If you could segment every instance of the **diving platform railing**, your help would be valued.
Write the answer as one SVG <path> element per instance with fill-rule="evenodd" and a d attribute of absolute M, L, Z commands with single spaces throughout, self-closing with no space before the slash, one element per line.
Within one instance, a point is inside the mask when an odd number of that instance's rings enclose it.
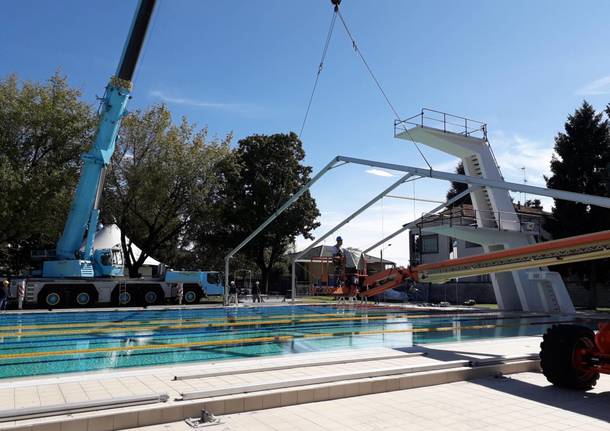
<path fill-rule="evenodd" d="M 539 236 L 540 237 L 542 230 L 542 226 L 544 217 L 536 214 L 525 214 L 517 212 L 517 220 L 514 219 L 514 213 L 501 211 L 481 210 L 476 210 L 472 208 L 465 208 L 460 206 L 448 209 L 440 213 L 434 214 L 424 214 L 416 221 L 415 226 L 420 229 L 433 226 L 469 226 L 478 228 L 478 221 L 482 222 L 486 226 L 493 226 L 493 230 L 521 232 Z"/>
<path fill-rule="evenodd" d="M 433 129 L 447 133 L 459 135 L 475 138 L 480 140 L 489 147 L 490 152 L 495 164 L 501 173 L 501 170 L 487 135 L 487 124 L 480 121 L 432 109 L 423 108 L 420 113 L 403 120 L 394 120 L 394 137 L 410 140 L 414 140 L 413 139 L 409 130 L 417 127 Z"/>
<path fill-rule="evenodd" d="M 407 129 L 414 127 L 428 127 L 437 129 L 446 132 L 460 134 L 466 136 L 472 136 L 486 139 L 487 133 L 487 124 L 479 121 L 427 108 L 423 108 L 420 113 L 406 119 L 394 121 L 394 135 L 396 137 Z"/>

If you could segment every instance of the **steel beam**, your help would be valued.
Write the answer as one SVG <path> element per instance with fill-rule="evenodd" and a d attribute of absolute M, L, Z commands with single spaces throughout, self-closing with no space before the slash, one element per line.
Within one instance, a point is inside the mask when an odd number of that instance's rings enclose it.
<path fill-rule="evenodd" d="M 610 208 L 610 198 L 586 194 L 534 186 L 497 180 L 476 177 L 427 169 L 395 164 L 342 156 L 336 156 L 339 161 L 386 169 L 411 173 L 418 176 L 438 179 L 488 187 L 506 190 L 550 197 L 557 199 L 589 204 L 606 208 Z"/>
<path fill-rule="evenodd" d="M 311 180 L 296 193 L 253 232 L 225 257 L 225 305 L 228 300 L 229 266 L 231 258 L 274 220 L 327 172 L 341 162 L 345 164 L 350 163 L 404 172 L 422 177 L 432 178 L 468 184 L 472 186 L 488 187 L 549 197 L 603 207 L 610 208 L 610 198 L 547 188 L 470 176 L 396 164 L 343 156 L 336 156 Z M 294 263 L 293 265 L 293 301 L 294 297 Z"/>
<path fill-rule="evenodd" d="M 364 250 L 362 253 L 365 254 L 400 234 L 414 227 L 419 218 L 407 223 L 400 229 L 387 236 L 373 245 Z M 425 213 L 422 217 L 428 215 L 434 214 L 462 198 L 471 192 L 477 190 L 478 186 L 473 187 L 471 186 L 457 195 L 431 210 Z"/>
<path fill-rule="evenodd" d="M 386 195 L 409 179 L 414 174 L 410 173 L 406 173 L 406 174 L 365 204 L 351 214 L 346 218 L 307 247 L 293 258 L 291 275 L 292 297 L 292 301 L 294 301 L 296 296 L 296 261 L 301 258 L 304 254 L 323 241 L 335 232 L 348 223 Z"/>
<path fill-rule="evenodd" d="M 254 231 L 236 247 L 225 256 L 225 275 L 224 298 L 224 306 L 228 305 L 229 280 L 230 264 L 230 259 L 263 230 L 283 212 L 305 193 L 308 189 L 322 177 L 325 173 L 334 168 L 337 163 L 339 163 L 338 157 L 334 157 L 317 175 L 315 175 L 311 180 L 292 196 L 277 210 Z"/>

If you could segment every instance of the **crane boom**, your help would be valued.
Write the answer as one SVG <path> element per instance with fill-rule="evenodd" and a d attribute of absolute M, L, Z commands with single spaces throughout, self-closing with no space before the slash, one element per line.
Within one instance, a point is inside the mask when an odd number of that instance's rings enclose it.
<path fill-rule="evenodd" d="M 156 0 L 140 0 L 115 76 L 111 78 L 101 102 L 99 122 L 92 149 L 82 156 L 83 164 L 78 184 L 72 205 L 61 236 L 56 247 L 56 260 L 44 262 L 43 277 L 87 277 L 111 275 L 122 275 L 122 266 L 112 266 L 110 259 L 95 259 L 93 252 L 93 242 L 99 215 L 98 205 L 103 188 L 105 171 L 115 150 L 115 144 L 122 117 L 125 115 L 132 88 L 131 82 L 154 8 Z M 86 232 L 85 252 L 81 255 L 80 250 Z"/>

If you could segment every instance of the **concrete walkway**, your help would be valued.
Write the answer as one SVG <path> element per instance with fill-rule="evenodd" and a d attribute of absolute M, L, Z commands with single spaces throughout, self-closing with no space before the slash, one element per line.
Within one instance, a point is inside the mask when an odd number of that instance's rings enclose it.
<path fill-rule="evenodd" d="M 206 429 L 228 431 L 261 431 L 265 430 L 292 431 L 326 430 L 333 431 L 420 430 L 424 431 L 497 430 L 537 430 L 541 431 L 562 430 L 597 431 L 610 429 L 610 377 L 602 376 L 596 388 L 586 393 L 560 389 L 551 386 L 541 373 L 522 373 L 498 378 L 491 377 L 467 381 L 357 397 L 221 416 L 221 423 Z M 187 431 L 192 429 L 182 421 L 169 424 L 135 429 L 131 431 Z"/>
<path fill-rule="evenodd" d="M 441 343 L 418 346 L 400 351 L 386 348 L 341 350 L 252 359 L 169 367 L 159 367 L 34 379 L 17 379 L 0 383 L 0 394 L 7 409 L 19 409 L 63 404 L 69 407 L 70 403 L 88 400 L 108 400 L 128 396 L 166 393 L 170 396 L 167 402 L 143 406 L 71 414 L 1 423 L 0 429 L 38 430 L 56 423 L 56 430 L 81 429 L 111 430 L 176 421 L 185 417 L 197 415 L 201 408 L 207 408 L 217 414 L 240 412 L 332 399 L 337 399 L 379 392 L 394 391 L 406 387 L 424 386 L 488 375 L 495 372 L 493 368 L 473 369 L 464 364 L 456 364 L 450 377 L 448 371 L 419 372 L 422 366 L 428 367 L 445 366 L 454 362 L 538 353 L 540 337 L 515 337 L 455 343 Z M 506 372 L 518 372 L 537 367 L 532 360 L 516 367 L 502 369 Z M 181 400 L 186 394 L 201 393 L 189 400 Z M 174 380 L 174 376 L 184 376 L 184 379 Z M 417 351 L 424 355 L 412 355 Z"/>

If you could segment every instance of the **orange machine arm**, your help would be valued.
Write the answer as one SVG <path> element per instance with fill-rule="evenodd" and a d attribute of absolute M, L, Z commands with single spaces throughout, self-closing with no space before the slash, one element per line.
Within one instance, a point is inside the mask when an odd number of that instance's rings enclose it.
<path fill-rule="evenodd" d="M 414 279 L 414 274 L 410 268 L 396 267 L 366 277 L 364 281 L 365 290 L 359 293 L 361 297 L 371 297 L 383 292 L 397 287 L 408 279 Z"/>
<path fill-rule="evenodd" d="M 416 266 L 412 268 L 392 268 L 366 277 L 364 281 L 365 290 L 360 292 L 360 296 L 370 297 L 396 287 L 408 279 L 421 282 L 442 283 L 455 278 L 471 276 L 507 271 L 598 259 L 610 257 L 610 231 L 603 231 L 590 234 L 582 235 L 489 253 Z"/>
<path fill-rule="evenodd" d="M 605 258 L 610 257 L 610 231 L 604 231 L 556 240 L 474 256 L 447 260 L 441 262 L 419 265 L 414 268 L 417 275 L 417 281 L 437 283 L 447 281 L 454 278 L 486 274 L 490 273 L 523 269 Z"/>

